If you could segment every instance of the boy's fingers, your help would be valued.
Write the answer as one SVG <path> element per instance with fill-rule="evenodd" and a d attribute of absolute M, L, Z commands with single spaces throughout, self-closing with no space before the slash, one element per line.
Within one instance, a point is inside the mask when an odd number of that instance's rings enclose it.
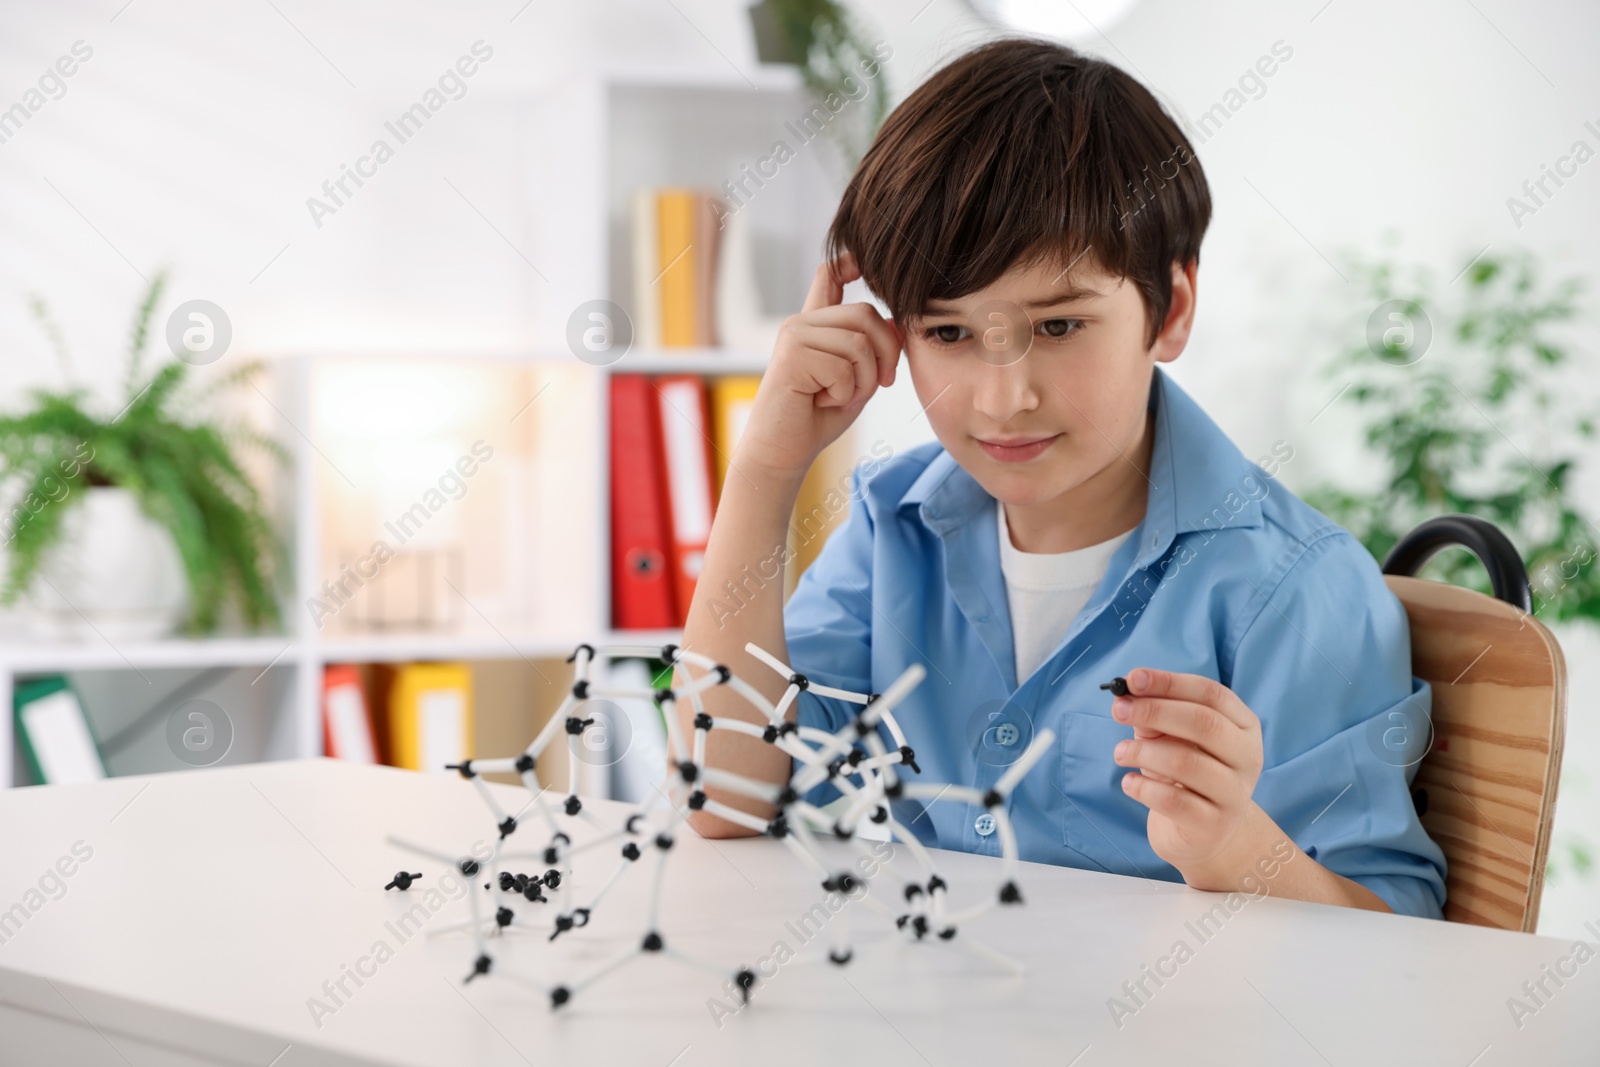
<path fill-rule="evenodd" d="M 811 311 L 838 304 L 843 300 L 843 285 L 860 277 L 852 254 L 844 253 L 839 259 L 831 263 L 826 261 L 820 264 L 815 271 L 810 289 L 803 306 L 802 311 Z"/>
<path fill-rule="evenodd" d="M 1228 688 L 1216 680 L 1202 675 L 1167 671 L 1141 667 L 1129 672 L 1126 677 L 1130 692 L 1138 696 L 1166 697 L 1201 704 L 1216 709 L 1236 725 L 1247 729 L 1256 725 L 1257 719 L 1253 711 Z"/>
<path fill-rule="evenodd" d="M 1125 721 L 1134 726 L 1137 737 L 1147 731 L 1178 738 L 1212 755 L 1226 764 L 1242 769 L 1249 761 L 1250 734 L 1214 708 L 1188 701 L 1129 696 L 1116 699 L 1127 702 L 1128 717 Z"/>
<path fill-rule="evenodd" d="M 853 391 L 848 395 L 839 398 L 831 388 L 829 392 L 844 406 L 869 394 L 877 380 L 877 363 L 872 353 L 870 340 L 857 330 L 804 323 L 797 332 L 797 339 L 808 348 L 846 360 L 849 365 L 849 379 L 853 384 Z"/>
<path fill-rule="evenodd" d="M 877 365 L 875 375 L 879 385 L 887 385 L 892 381 L 901 350 L 900 338 L 889 322 L 883 318 L 874 307 L 863 302 L 818 309 L 807 317 L 816 324 L 857 330 L 863 333 L 871 344 Z"/>
<path fill-rule="evenodd" d="M 903 340 L 891 320 L 885 320 L 872 305 L 861 304 L 863 320 L 868 324 L 869 334 L 873 339 L 879 362 L 879 384 L 885 386 L 892 385 L 903 347 Z"/>
<path fill-rule="evenodd" d="M 824 262 L 817 267 L 809 290 L 801 311 L 812 311 L 839 303 L 842 299 L 842 285 L 834 279 L 829 262 Z"/>
<path fill-rule="evenodd" d="M 864 399 L 874 386 L 877 378 L 877 362 L 871 339 L 858 330 L 807 324 L 800 333 L 800 339 L 809 347 L 847 360 L 850 365 L 857 399 Z"/>
<path fill-rule="evenodd" d="M 1161 776 L 1220 805 L 1237 791 L 1237 777 L 1231 769 L 1205 752 L 1182 741 L 1164 739 L 1160 740 L 1131 740 L 1120 743 L 1114 757 L 1119 765 L 1157 773 L 1151 777 Z"/>
<path fill-rule="evenodd" d="M 1214 816 L 1217 810 L 1211 802 L 1193 791 L 1174 784 L 1158 782 L 1139 772 L 1130 772 L 1122 777 L 1121 784 L 1125 793 L 1154 812 L 1177 821 L 1184 821 Z"/>
<path fill-rule="evenodd" d="M 1156 739 L 1164 736 L 1160 731 L 1137 726 L 1134 727 L 1134 737 L 1140 739 Z M 1146 775 L 1158 781 L 1171 781 L 1163 776 L 1152 772 L 1146 771 Z"/>

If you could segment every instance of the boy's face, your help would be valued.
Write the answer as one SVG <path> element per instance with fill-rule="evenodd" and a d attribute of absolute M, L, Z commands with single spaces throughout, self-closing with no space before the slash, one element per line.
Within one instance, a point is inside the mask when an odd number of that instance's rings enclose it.
<path fill-rule="evenodd" d="M 1106 274 L 1087 255 L 1068 271 L 1059 263 L 1012 269 L 984 290 L 930 306 L 922 316 L 904 321 L 906 361 L 919 399 L 942 446 L 996 499 L 1019 508 L 1049 503 L 1095 479 L 1099 485 L 1129 477 L 1145 484 L 1135 460 L 1144 438 L 1148 394 L 1155 361 L 1169 362 L 1182 353 L 1193 317 L 1195 265 L 1174 269 L 1173 296 L 1167 320 L 1154 345 L 1147 348 L 1147 309 L 1134 282 Z"/>

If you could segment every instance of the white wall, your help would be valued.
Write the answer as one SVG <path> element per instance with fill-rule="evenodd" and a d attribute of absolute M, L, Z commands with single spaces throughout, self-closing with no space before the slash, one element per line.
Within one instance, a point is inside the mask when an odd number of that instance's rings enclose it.
<path fill-rule="evenodd" d="M 0 108 L 8 108 L 79 39 L 94 55 L 0 152 L 0 403 L 12 403 L 25 386 L 60 384 L 58 367 L 24 307 L 25 293 L 46 295 L 63 322 L 81 377 L 107 390 L 119 379 L 127 318 L 149 272 L 164 262 L 177 268 L 171 303 L 203 296 L 229 311 L 239 351 L 328 346 L 509 347 L 530 342 L 535 326 L 526 311 L 541 280 L 517 252 L 536 208 L 520 199 L 513 105 L 519 90 L 603 63 L 755 65 L 743 0 L 615 0 L 595 3 L 315 4 L 297 0 L 219 5 L 169 0 L 39 3 L 0 3 Z M 1081 42 L 1144 78 L 1181 117 L 1197 118 L 1281 39 L 1294 54 L 1199 152 L 1214 193 L 1215 219 L 1203 252 L 1198 330 L 1174 373 L 1252 456 L 1282 437 L 1298 446 L 1292 485 L 1313 481 L 1347 464 L 1355 452 L 1338 408 L 1309 426 L 1331 394 L 1307 367 L 1330 343 L 1331 314 L 1349 290 L 1329 263 L 1346 247 L 1374 248 L 1385 229 L 1404 233 L 1402 251 L 1450 276 L 1482 246 L 1529 245 L 1554 265 L 1600 278 L 1600 162 L 1591 162 L 1519 230 L 1504 202 L 1581 137 L 1600 147 L 1583 122 L 1600 123 L 1600 8 L 1591 3 L 1235 1 L 1224 5 L 1147 0 L 1104 36 Z M 495 52 L 450 104 L 335 215 L 314 226 L 306 202 L 479 38 Z M 945 58 L 987 34 L 959 0 L 885 0 L 861 6 L 875 36 L 895 47 L 887 73 L 901 94 Z M 1591 636 L 1568 637 L 1572 700 L 1568 763 L 1600 768 Z M 865 433 L 903 446 L 928 435 L 906 380 L 868 412 Z M 1568 783 L 1561 823 L 1600 838 L 1600 771 Z M 1570 933 L 1600 914 L 1591 881 L 1584 897 L 1558 885 L 1548 898 L 1548 928 Z M 1574 337 L 1590 353 L 1598 347 L 1593 317 Z"/>

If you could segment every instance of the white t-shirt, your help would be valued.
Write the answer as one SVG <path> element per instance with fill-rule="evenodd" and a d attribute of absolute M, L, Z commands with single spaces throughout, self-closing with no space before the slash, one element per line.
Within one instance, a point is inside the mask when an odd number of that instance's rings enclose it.
<path fill-rule="evenodd" d="M 1012 624 L 1018 684 L 1026 680 L 1053 652 L 1103 576 L 1117 548 L 1133 533 L 1132 529 L 1112 539 L 1074 551 L 1046 554 L 1022 552 L 1012 544 L 1006 520 L 1004 505 L 997 500 L 996 507 L 1001 566 L 1005 581 Z"/>

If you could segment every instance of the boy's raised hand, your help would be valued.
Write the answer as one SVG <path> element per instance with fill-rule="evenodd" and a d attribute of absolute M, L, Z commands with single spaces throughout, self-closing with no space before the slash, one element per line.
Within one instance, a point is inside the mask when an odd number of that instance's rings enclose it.
<path fill-rule="evenodd" d="M 821 451 L 847 429 L 879 386 L 892 385 L 903 340 L 897 328 L 868 303 L 842 304 L 844 284 L 861 277 L 854 257 L 846 253 L 835 262 L 819 265 L 802 311 L 784 322 L 732 462 L 737 467 L 775 476 L 802 476 Z"/>
<path fill-rule="evenodd" d="M 1210 889 L 1227 882 L 1243 858 L 1260 851 L 1275 825 L 1252 799 L 1265 760 L 1259 718 L 1233 691 L 1212 678 L 1140 667 L 1127 674 L 1129 694 L 1113 701 L 1113 717 L 1136 728 L 1136 737 L 1119 743 L 1113 754 L 1114 762 L 1139 770 L 1122 777 L 1123 791 L 1149 809 L 1147 831 L 1152 850 L 1181 871 L 1189 885 Z"/>

